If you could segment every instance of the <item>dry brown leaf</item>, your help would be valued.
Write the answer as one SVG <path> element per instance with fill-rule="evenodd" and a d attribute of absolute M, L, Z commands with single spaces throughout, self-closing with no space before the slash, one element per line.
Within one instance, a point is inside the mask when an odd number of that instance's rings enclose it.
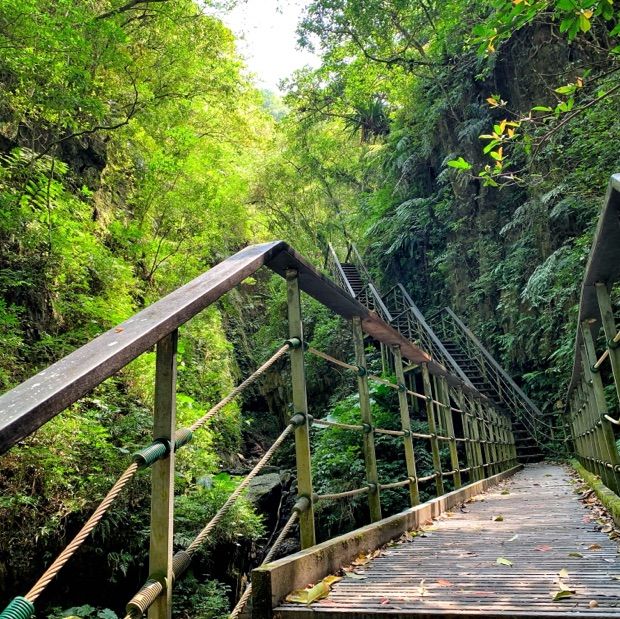
<path fill-rule="evenodd" d="M 552 547 L 547 545 L 543 545 L 536 546 L 536 550 L 542 552 L 546 552 L 552 550 Z"/>

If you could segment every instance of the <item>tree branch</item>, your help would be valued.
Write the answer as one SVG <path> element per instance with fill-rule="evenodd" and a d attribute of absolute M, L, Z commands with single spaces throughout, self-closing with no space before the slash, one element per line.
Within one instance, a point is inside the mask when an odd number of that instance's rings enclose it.
<path fill-rule="evenodd" d="M 94 19 L 100 20 L 109 18 L 114 16 L 137 8 L 139 9 L 144 8 L 142 5 L 157 3 L 161 3 L 168 2 L 168 0 L 130 0 L 128 3 L 99 15 Z"/>

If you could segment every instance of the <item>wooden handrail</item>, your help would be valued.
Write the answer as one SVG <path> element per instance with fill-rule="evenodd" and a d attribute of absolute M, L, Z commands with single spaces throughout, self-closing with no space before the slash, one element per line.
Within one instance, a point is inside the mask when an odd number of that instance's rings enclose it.
<path fill-rule="evenodd" d="M 393 327 L 316 269 L 284 241 L 273 242 L 247 247 L 145 309 L 81 347 L 0 397 L 0 453 L 4 452 L 58 414 L 218 299 L 264 265 L 285 278 L 287 269 L 298 270 L 300 289 L 345 319 L 361 318 L 363 330 L 378 341 L 391 346 L 400 345 L 403 356 L 415 364 L 427 363 L 431 374 L 444 376 L 452 386 L 461 386 L 473 397 L 480 398 L 481 394 L 433 360 L 424 350 L 407 340 Z"/>
<path fill-rule="evenodd" d="M 0 397 L 0 454 L 14 445 L 147 350 L 253 273 L 270 258 L 286 249 L 286 243 L 278 241 L 246 248 L 215 266 L 205 273 L 80 348 Z"/>
<path fill-rule="evenodd" d="M 620 280 L 620 174 L 616 174 L 611 177 L 608 187 L 603 208 L 598 222 L 585 272 L 581 290 L 578 325 L 588 321 L 592 333 L 599 330 L 601 325 L 600 314 L 595 285 L 599 282 L 610 284 Z M 581 375 L 581 348 L 583 343 L 581 331 L 578 327 L 575 340 L 575 353 L 572 373 L 567 395 L 568 400 Z"/>

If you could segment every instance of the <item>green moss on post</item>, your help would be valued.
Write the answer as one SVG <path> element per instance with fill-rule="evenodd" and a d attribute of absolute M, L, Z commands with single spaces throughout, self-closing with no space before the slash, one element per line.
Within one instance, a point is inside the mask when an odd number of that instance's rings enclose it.
<path fill-rule="evenodd" d="M 602 483 L 602 481 L 583 467 L 577 460 L 574 459 L 570 461 L 575 470 L 594 491 L 601 502 L 610 512 L 616 525 L 620 526 L 620 497 Z"/>

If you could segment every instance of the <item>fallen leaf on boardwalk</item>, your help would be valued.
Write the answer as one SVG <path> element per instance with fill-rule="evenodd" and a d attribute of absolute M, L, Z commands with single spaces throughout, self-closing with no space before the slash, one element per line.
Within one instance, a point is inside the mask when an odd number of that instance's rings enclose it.
<path fill-rule="evenodd" d="M 503 522 L 504 520 L 503 514 L 502 516 L 501 514 L 493 517 L 493 521 L 498 522 Z"/>
<path fill-rule="evenodd" d="M 553 601 L 558 601 L 563 599 L 568 598 L 575 594 L 575 590 L 566 589 L 562 589 L 556 592 L 551 592 L 552 600 Z"/>
<path fill-rule="evenodd" d="M 595 600 L 591 600 L 588 605 L 591 608 L 595 608 L 599 606 L 598 602 Z"/>
<path fill-rule="evenodd" d="M 613 530 L 613 528 L 611 524 L 607 524 L 602 527 L 601 530 L 602 533 L 611 533 Z"/>
<path fill-rule="evenodd" d="M 614 580 L 616 580 L 620 581 L 620 575 L 613 575 L 610 577 Z"/>
<path fill-rule="evenodd" d="M 584 523 L 588 523 L 592 521 L 592 517 L 588 515 L 584 515 L 582 518 L 582 522 Z"/>
<path fill-rule="evenodd" d="M 379 548 L 377 549 L 368 555 L 368 559 L 373 559 L 382 556 L 384 551 L 383 550 L 382 548 Z"/>
<path fill-rule="evenodd" d="M 507 495 L 511 493 L 507 490 L 504 490 L 499 494 L 503 495 Z"/>
<path fill-rule="evenodd" d="M 501 557 L 499 557 L 498 559 L 497 557 L 496 563 L 500 565 L 511 566 L 513 565 L 513 562 L 505 558 Z"/>
<path fill-rule="evenodd" d="M 536 547 L 536 550 L 542 552 L 546 552 L 552 550 L 552 547 L 551 547 L 547 545 L 541 545 Z"/>
<path fill-rule="evenodd" d="M 440 586 L 444 587 L 448 587 L 453 586 L 453 583 L 448 580 L 439 578 L 436 583 Z"/>
<path fill-rule="evenodd" d="M 321 581 L 330 587 L 335 583 L 343 579 L 341 578 L 343 577 L 332 575 L 328 575 Z"/>
<path fill-rule="evenodd" d="M 568 555 L 568 557 L 575 558 L 583 558 L 583 556 L 581 553 L 577 552 L 569 552 Z"/>
<path fill-rule="evenodd" d="M 511 542 L 517 540 L 519 537 L 518 533 L 517 535 L 516 533 L 513 537 L 508 540 L 508 542 Z"/>
<path fill-rule="evenodd" d="M 362 580 L 367 578 L 367 576 L 353 572 L 345 572 L 345 577 L 357 580 Z"/>
<path fill-rule="evenodd" d="M 559 573 L 559 577 L 562 578 L 568 578 L 569 574 L 567 570 L 564 568 L 562 568 Z"/>
<path fill-rule="evenodd" d="M 325 597 L 329 594 L 330 590 L 329 585 L 322 581 L 308 589 L 300 590 L 296 590 L 287 595 L 285 599 L 288 602 L 304 604 L 310 604 L 315 601 Z"/>
<path fill-rule="evenodd" d="M 118 328 L 115 328 L 115 332 L 118 333 L 120 333 L 124 331 L 124 328 L 120 327 L 116 327 Z"/>
<path fill-rule="evenodd" d="M 602 559 L 606 562 L 611 563 L 615 563 L 615 560 L 614 559 L 606 558 L 604 559 Z"/>
<path fill-rule="evenodd" d="M 601 550 L 602 548 L 599 544 L 595 543 L 596 544 L 592 544 L 587 548 L 590 550 Z"/>
<path fill-rule="evenodd" d="M 380 602 L 381 605 L 385 605 L 390 603 L 390 600 L 386 598 L 382 598 Z"/>
<path fill-rule="evenodd" d="M 365 565 L 369 563 L 370 559 L 367 555 L 360 554 L 357 558 L 352 561 L 352 565 L 358 566 Z"/>

